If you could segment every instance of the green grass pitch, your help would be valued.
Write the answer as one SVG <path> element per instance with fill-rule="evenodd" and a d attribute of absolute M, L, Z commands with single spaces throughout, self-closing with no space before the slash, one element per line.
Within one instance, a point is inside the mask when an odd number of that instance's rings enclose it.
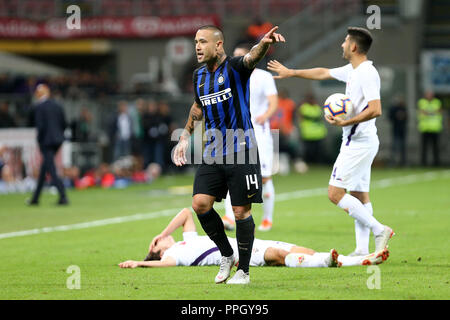
<path fill-rule="evenodd" d="M 396 233 L 389 244 L 390 258 L 379 266 L 379 289 L 369 289 L 367 284 L 374 272 L 366 267 L 329 268 L 251 267 L 251 283 L 247 286 L 231 286 L 213 284 L 218 267 L 179 267 L 155 269 L 120 269 L 116 264 L 127 259 L 142 259 L 153 236 L 160 232 L 181 208 L 190 207 L 192 195 L 174 187 L 192 185 L 193 175 L 164 177 L 150 185 L 138 185 L 125 189 L 69 191 L 71 205 L 67 207 L 55 207 L 56 196 L 45 193 L 39 207 L 25 207 L 24 202 L 28 194 L 0 195 L 0 299 L 194 299 L 266 299 L 270 300 L 313 299 L 449 299 L 450 247 L 449 235 L 450 217 L 450 171 L 426 169 L 373 169 L 371 196 L 375 214 L 379 221 L 393 227 Z M 328 251 L 333 247 L 343 254 L 351 252 L 355 246 L 353 220 L 328 201 L 326 192 L 330 171 L 329 167 L 316 167 L 302 175 L 274 176 L 274 182 L 279 201 L 275 202 L 274 227 L 268 232 L 256 231 L 256 238 L 291 242 L 320 251 Z M 80 223 L 147 213 L 158 212 L 153 216 L 147 215 L 145 219 L 116 223 L 72 230 L 50 232 L 46 227 L 69 226 Z M 80 270 L 80 289 L 67 289 L 67 267 L 77 265 Z M 7 233 L 38 228 L 40 233 L 22 236 L 4 237 Z M 260 221 L 262 212 L 261 205 L 255 205 L 252 211 L 257 225 Z M 181 240 L 181 230 L 174 234 L 176 240 Z M 197 220 L 197 228 L 200 234 L 204 234 Z"/>

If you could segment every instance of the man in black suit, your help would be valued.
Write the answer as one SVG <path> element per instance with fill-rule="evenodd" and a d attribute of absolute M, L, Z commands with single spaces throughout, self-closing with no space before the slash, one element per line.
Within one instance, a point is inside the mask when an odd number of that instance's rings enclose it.
<path fill-rule="evenodd" d="M 43 157 L 43 161 L 40 170 L 37 186 L 32 198 L 27 204 L 37 205 L 39 201 L 39 197 L 46 178 L 46 173 L 50 173 L 53 182 L 58 190 L 59 196 L 59 200 L 57 204 L 62 205 L 68 204 L 64 186 L 61 180 L 57 175 L 54 161 L 54 157 L 64 140 L 64 131 L 66 127 L 65 115 L 61 106 L 54 101 L 50 99 L 50 90 L 48 86 L 44 84 L 39 84 L 35 91 L 35 97 L 38 102 L 34 109 L 34 122 L 37 128 L 38 134 L 37 139 Z"/>

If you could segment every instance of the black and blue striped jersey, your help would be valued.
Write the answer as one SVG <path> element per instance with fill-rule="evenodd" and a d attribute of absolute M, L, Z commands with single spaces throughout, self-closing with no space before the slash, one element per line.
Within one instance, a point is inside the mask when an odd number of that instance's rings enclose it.
<path fill-rule="evenodd" d="M 214 72 L 210 72 L 204 64 L 193 72 L 193 80 L 195 100 L 202 109 L 205 122 L 205 130 L 208 140 L 205 146 L 205 151 L 204 156 L 208 152 L 208 148 L 212 148 L 211 156 L 220 156 L 214 152 L 222 150 L 222 155 L 226 156 L 228 152 L 235 153 L 245 150 L 249 150 L 256 146 L 250 112 L 250 75 L 254 69 L 249 69 L 244 66 L 243 57 L 227 57 L 218 68 Z M 216 137 L 215 130 L 222 135 L 222 148 L 218 147 L 220 142 Z M 245 133 L 245 141 L 239 140 L 236 132 L 239 131 Z"/>

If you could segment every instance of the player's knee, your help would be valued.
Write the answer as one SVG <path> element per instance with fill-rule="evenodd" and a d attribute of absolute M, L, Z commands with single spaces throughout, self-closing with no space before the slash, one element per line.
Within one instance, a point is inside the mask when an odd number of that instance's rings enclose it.
<path fill-rule="evenodd" d="M 209 203 L 197 200 L 193 200 L 192 207 L 196 214 L 203 214 L 209 211 L 210 210 L 210 206 Z"/>
<path fill-rule="evenodd" d="M 233 206 L 233 211 L 236 220 L 240 220 L 248 218 L 250 215 L 250 208 L 252 208 L 248 205 L 249 206 Z"/>

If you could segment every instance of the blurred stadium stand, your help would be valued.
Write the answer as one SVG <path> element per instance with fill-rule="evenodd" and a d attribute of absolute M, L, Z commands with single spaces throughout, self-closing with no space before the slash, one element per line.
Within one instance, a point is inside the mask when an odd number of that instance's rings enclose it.
<path fill-rule="evenodd" d="M 154 17 L 172 19 L 178 17 L 217 16 L 217 24 L 224 30 L 226 51 L 230 55 L 236 43 L 247 40 L 246 29 L 258 18 L 280 26 L 280 32 L 286 36 L 287 44 L 274 47 L 269 55 L 292 67 L 305 68 L 318 66 L 333 67 L 343 65 L 340 47 L 349 25 L 365 26 L 370 13 L 366 12 L 368 6 L 377 5 L 381 10 L 381 30 L 372 30 L 375 41 L 369 57 L 375 61 L 382 78 L 382 98 L 385 115 L 395 96 L 402 94 L 406 98 L 409 115 L 408 143 L 409 163 L 414 165 L 419 163 L 419 137 L 416 124 L 416 102 L 426 88 L 422 80 L 425 76 L 421 56 L 425 49 L 450 49 L 450 2 L 443 0 L 250 0 L 91 0 L 87 1 L 51 0 L 0 0 L 0 23 L 11 18 L 39 23 L 45 28 L 55 18 L 66 19 L 66 7 L 76 3 L 81 9 L 81 18 L 116 18 L 120 22 L 133 17 Z M 76 119 L 84 106 L 92 111 L 98 146 L 95 162 L 110 161 L 111 147 L 108 137 L 108 122 L 116 110 L 118 101 L 125 100 L 132 106 L 138 98 L 169 101 L 171 115 L 178 127 L 183 127 L 192 101 L 192 72 L 197 66 L 192 39 L 194 33 L 150 36 L 106 36 L 62 38 L 53 37 L 1 36 L 8 30 L 0 25 L 0 50 L 8 54 L 0 57 L 0 101 L 9 101 L 10 111 L 16 118 L 19 125 L 26 126 L 33 85 L 40 81 L 50 82 L 57 98 L 63 103 L 70 121 Z M 344 86 L 336 81 L 315 82 L 296 79 L 277 81 L 278 88 L 287 88 L 291 97 L 299 104 L 307 92 L 313 92 L 320 102 L 330 94 L 344 90 Z M 381 165 L 388 163 L 391 141 L 390 126 L 386 115 L 376 121 L 382 146 L 376 161 Z M 334 149 L 340 132 L 338 128 L 331 128 L 327 143 L 329 149 Z M 443 163 L 449 164 L 450 150 L 446 139 L 441 139 Z M 450 89 L 436 94 L 443 100 L 446 112 L 450 109 Z M 25 62 L 10 60 L 14 56 L 34 62 L 34 66 L 24 70 Z M 449 129 L 446 115 L 444 134 L 448 137 Z M 91 143 L 85 147 L 90 153 L 94 149 Z M 83 145 L 78 145 L 72 150 L 83 150 Z"/>

